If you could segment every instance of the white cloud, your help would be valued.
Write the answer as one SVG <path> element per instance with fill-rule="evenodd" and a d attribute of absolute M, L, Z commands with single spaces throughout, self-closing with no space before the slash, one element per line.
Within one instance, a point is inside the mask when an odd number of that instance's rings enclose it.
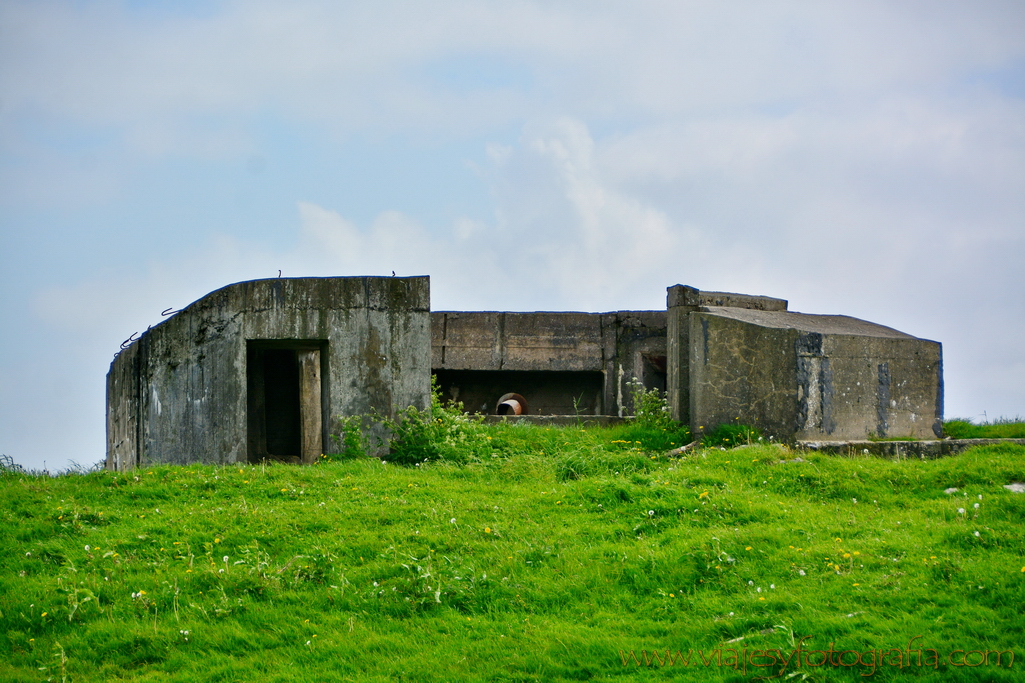
<path fill-rule="evenodd" d="M 813 5 L 785 2 L 726 5 L 706 2 L 570 3 L 380 2 L 373 5 L 298 1 L 287 3 L 249 1 L 224 3 L 220 10 L 197 16 L 160 14 L 109 3 L 36 2 L 3 4 L 0 19 L 8 39 L 0 43 L 0 81 L 8 108 L 102 127 L 122 126 L 148 150 L 163 136 L 173 134 L 186 148 L 203 149 L 188 139 L 194 125 L 200 136 L 211 117 L 226 116 L 235 124 L 267 108 L 287 117 L 314 121 L 343 135 L 365 129 L 439 131 L 449 135 L 505 124 L 545 110 L 601 118 L 697 115 L 812 100 L 848 102 L 881 92 L 946 89 L 949 81 L 1022 59 L 1025 10 L 1019 3 L 914 3 L 864 2 L 848 5 Z M 474 62 L 497 54 L 531 74 L 527 85 L 489 88 L 486 79 L 465 93 L 432 79 L 426 66 L 449 62 Z"/>

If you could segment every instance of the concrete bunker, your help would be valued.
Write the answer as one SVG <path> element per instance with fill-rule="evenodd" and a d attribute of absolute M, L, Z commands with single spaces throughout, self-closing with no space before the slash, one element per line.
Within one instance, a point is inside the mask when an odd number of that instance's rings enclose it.
<path fill-rule="evenodd" d="M 429 278 L 350 277 L 346 278 L 283 278 L 235 283 L 209 294 L 143 334 L 115 357 L 107 377 L 107 468 L 121 470 L 151 464 L 226 463 L 253 462 L 268 458 L 309 463 L 331 448 L 335 417 L 376 413 L 392 416 L 409 405 L 424 409 L 429 405 L 430 379 Z"/>
<path fill-rule="evenodd" d="M 238 463 L 272 458 L 309 463 L 331 447 L 336 417 L 375 414 L 393 416 L 406 406 L 428 407 L 432 372 L 445 399 L 461 401 L 468 412 L 529 416 L 625 416 L 633 413 L 631 383 L 666 391 L 674 420 L 689 424 L 695 436 L 722 423 L 740 421 L 784 441 L 881 437 L 935 438 L 941 435 L 943 402 L 941 345 L 856 318 L 790 312 L 784 299 L 699 290 L 681 285 L 668 288 L 667 311 L 569 312 L 429 312 L 429 278 L 348 277 L 257 280 L 233 284 L 209 294 L 144 333 L 115 357 L 107 377 L 107 468 L 120 470 L 155 463 Z"/>

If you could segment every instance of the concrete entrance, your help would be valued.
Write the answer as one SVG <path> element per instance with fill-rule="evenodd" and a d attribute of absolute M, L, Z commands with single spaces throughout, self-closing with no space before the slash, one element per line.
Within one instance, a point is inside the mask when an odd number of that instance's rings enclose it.
<path fill-rule="evenodd" d="M 253 462 L 268 458 L 294 462 L 313 463 L 323 451 L 323 407 L 327 402 L 323 396 L 324 387 L 321 381 L 322 351 L 327 351 L 321 341 L 248 341 L 247 346 L 247 393 L 248 461 Z"/>

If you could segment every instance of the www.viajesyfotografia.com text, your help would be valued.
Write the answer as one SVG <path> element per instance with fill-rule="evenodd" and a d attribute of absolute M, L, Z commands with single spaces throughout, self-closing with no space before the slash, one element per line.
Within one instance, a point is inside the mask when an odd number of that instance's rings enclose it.
<path fill-rule="evenodd" d="M 788 651 L 781 649 L 717 648 L 706 650 L 663 650 L 619 651 L 623 666 L 714 666 L 731 668 L 741 673 L 764 672 L 777 669 L 776 677 L 803 668 L 833 667 L 838 668 L 861 668 L 861 676 L 870 676 L 883 668 L 929 668 L 938 669 L 942 666 L 967 667 L 993 666 L 1011 668 L 1014 662 L 1014 653 L 1010 650 L 975 649 L 971 650 L 953 650 L 945 654 L 917 643 L 923 636 L 912 637 L 906 648 L 852 650 L 838 649 L 833 642 L 824 650 L 804 648 L 804 643 L 812 636 L 805 636 L 797 642 L 796 648 Z"/>

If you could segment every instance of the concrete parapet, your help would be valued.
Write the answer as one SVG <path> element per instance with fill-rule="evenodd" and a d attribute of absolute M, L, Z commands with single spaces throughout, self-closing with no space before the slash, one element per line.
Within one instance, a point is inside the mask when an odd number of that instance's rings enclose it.
<path fill-rule="evenodd" d="M 461 401 L 469 412 L 494 413 L 498 397 L 511 392 L 525 396 L 533 414 L 592 415 L 624 415 L 633 411 L 629 383 L 635 377 L 646 387 L 665 390 L 666 358 L 666 313 L 662 311 L 625 311 L 606 313 L 554 312 L 513 313 L 505 312 L 439 312 L 431 313 L 432 371 L 437 375 L 444 398 Z"/>
<path fill-rule="evenodd" d="M 689 314 L 710 306 L 769 311 L 787 311 L 788 301 L 776 298 L 721 292 L 704 292 L 693 287 L 681 285 L 675 285 L 667 288 L 667 380 L 666 389 L 668 402 L 673 419 L 685 423 L 691 423 L 690 336 Z"/>
<path fill-rule="evenodd" d="M 622 417 L 603 415 L 582 416 L 564 415 L 520 415 L 516 416 L 488 415 L 484 418 L 487 423 L 493 424 L 498 423 L 525 423 L 541 426 L 564 427 L 583 426 L 590 427 L 599 426 L 605 427 L 626 423 L 627 419 Z"/>
<path fill-rule="evenodd" d="M 685 307 L 693 310 L 705 306 L 730 307 L 754 310 L 775 311 L 787 311 L 788 301 L 781 299 L 763 296 L 748 295 L 724 292 L 714 292 L 702 291 L 690 286 L 676 285 L 667 288 L 667 308 Z"/>

